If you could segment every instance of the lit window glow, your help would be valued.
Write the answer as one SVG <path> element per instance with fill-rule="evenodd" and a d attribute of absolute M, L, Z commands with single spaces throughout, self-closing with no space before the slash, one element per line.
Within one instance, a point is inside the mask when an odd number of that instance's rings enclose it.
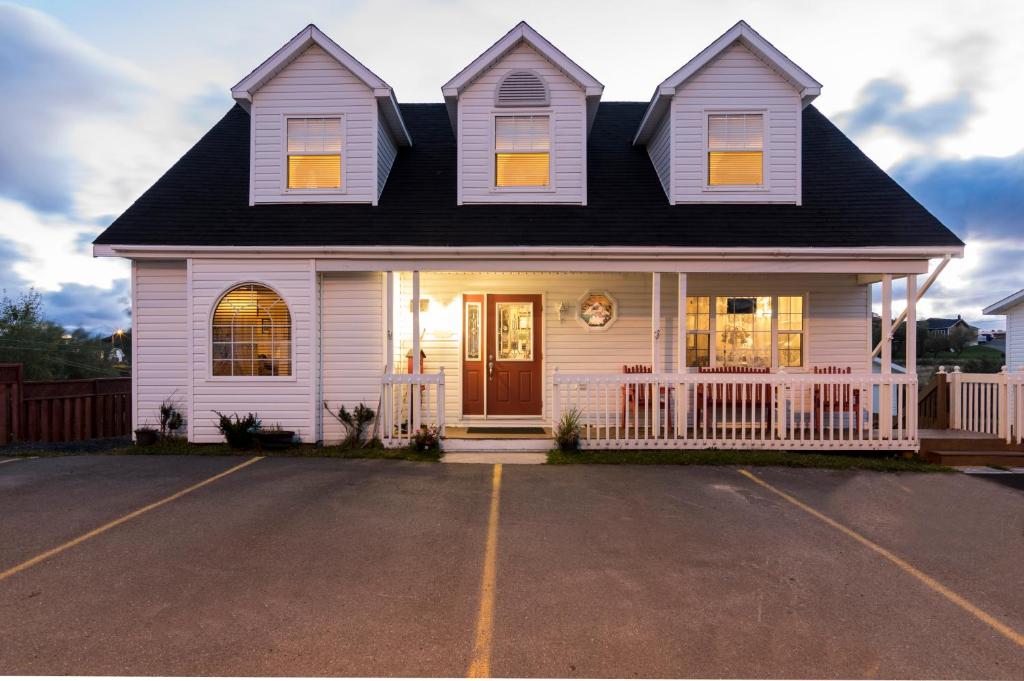
<path fill-rule="evenodd" d="M 545 115 L 519 115 L 515 116 L 500 116 L 495 118 L 495 186 L 500 187 L 546 187 L 550 185 L 550 140 L 549 117 Z"/>
<path fill-rule="evenodd" d="M 708 184 L 712 186 L 754 186 L 763 185 L 763 114 L 713 114 L 708 116 Z"/>
<path fill-rule="evenodd" d="M 291 326 L 289 309 L 279 295 L 268 287 L 256 284 L 245 284 L 228 291 L 218 302 L 213 316 L 212 333 L 212 372 L 214 376 L 291 376 Z"/>
<path fill-rule="evenodd" d="M 287 185 L 289 189 L 337 189 L 341 187 L 341 118 L 293 118 L 287 120 L 288 170 Z"/>

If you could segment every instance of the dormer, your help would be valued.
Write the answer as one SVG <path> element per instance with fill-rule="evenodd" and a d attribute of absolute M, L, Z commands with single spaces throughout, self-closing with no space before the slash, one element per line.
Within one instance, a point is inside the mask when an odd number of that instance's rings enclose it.
<path fill-rule="evenodd" d="M 633 141 L 646 147 L 670 204 L 729 203 L 801 204 L 801 146 L 802 110 L 821 92 L 821 85 L 742 20 L 658 86 Z"/>
<path fill-rule="evenodd" d="M 523 21 L 443 86 L 442 91 L 458 144 L 458 204 L 528 203 L 585 205 L 587 198 L 586 160 L 587 138 L 604 86 Z"/>
<path fill-rule="evenodd" d="M 233 98 L 251 114 L 249 205 L 272 203 L 354 203 L 377 204 L 399 148 L 413 144 L 390 86 L 311 24 L 231 89 Z"/>

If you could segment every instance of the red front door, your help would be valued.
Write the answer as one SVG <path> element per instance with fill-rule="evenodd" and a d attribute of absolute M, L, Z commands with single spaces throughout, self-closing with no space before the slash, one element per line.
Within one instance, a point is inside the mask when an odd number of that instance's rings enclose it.
<path fill-rule="evenodd" d="M 542 392 L 543 394 L 541 332 L 543 314 L 540 295 L 495 294 L 486 296 L 486 389 L 487 403 L 486 412 L 488 416 L 515 415 L 542 415 Z"/>

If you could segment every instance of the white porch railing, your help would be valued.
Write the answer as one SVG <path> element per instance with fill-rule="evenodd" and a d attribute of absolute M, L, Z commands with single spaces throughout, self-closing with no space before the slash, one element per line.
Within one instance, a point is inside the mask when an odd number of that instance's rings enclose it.
<path fill-rule="evenodd" d="M 445 376 L 443 367 L 435 374 L 384 374 L 382 381 L 381 412 L 378 417 L 381 424 L 381 438 L 385 446 L 393 447 L 408 444 L 421 425 L 434 426 L 438 428 L 440 435 L 444 435 L 445 393 Z"/>
<path fill-rule="evenodd" d="M 581 441 L 584 448 L 721 448 L 744 449 L 875 449 L 914 450 L 918 448 L 916 375 L 876 374 L 636 374 L 568 375 L 556 372 L 553 377 L 553 427 L 557 427 L 562 414 L 577 408 L 581 417 Z"/>
<path fill-rule="evenodd" d="M 999 374 L 962 373 L 958 366 L 946 375 L 950 388 L 950 429 L 994 435 L 1017 444 L 1024 442 L 1024 371 L 1008 372 L 1005 366 Z"/>

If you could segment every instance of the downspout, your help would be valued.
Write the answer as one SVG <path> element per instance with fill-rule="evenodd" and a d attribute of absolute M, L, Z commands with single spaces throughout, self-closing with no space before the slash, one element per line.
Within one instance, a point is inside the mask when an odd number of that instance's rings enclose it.
<path fill-rule="evenodd" d="M 919 290 L 916 297 L 915 304 L 921 300 L 939 275 L 944 269 L 951 259 L 952 255 L 947 253 L 939 264 L 936 269 L 928 278 Z M 892 325 L 889 335 L 887 339 L 883 339 L 875 347 L 869 359 L 869 362 L 879 355 L 884 342 L 890 341 L 894 338 L 896 331 L 906 318 L 906 308 L 897 315 Z"/>

